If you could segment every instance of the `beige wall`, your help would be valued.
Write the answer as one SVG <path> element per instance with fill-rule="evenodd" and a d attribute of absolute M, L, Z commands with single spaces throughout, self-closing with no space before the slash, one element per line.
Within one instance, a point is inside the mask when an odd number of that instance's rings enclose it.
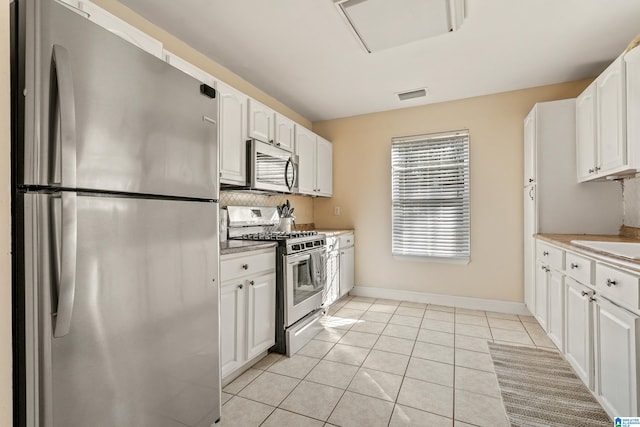
<path fill-rule="evenodd" d="M 11 303 L 10 226 L 10 101 L 9 52 L 9 4 L 5 1 L 0 9 L 0 426 L 10 426 L 12 421 L 12 382 Z"/>
<path fill-rule="evenodd" d="M 522 187 L 523 161 L 523 119 L 536 102 L 576 97 L 591 81 L 583 81 L 528 89 L 450 102 L 315 123 L 312 130 L 333 141 L 333 199 L 315 199 L 314 219 L 317 226 L 332 228 L 354 227 L 356 231 L 356 285 L 510 301 L 523 301 L 523 210 Z M 467 266 L 394 259 L 391 254 L 390 144 L 393 137 L 453 130 L 465 128 L 470 130 L 471 242 L 471 261 Z M 333 216 L 335 206 L 341 207 L 341 216 Z"/>

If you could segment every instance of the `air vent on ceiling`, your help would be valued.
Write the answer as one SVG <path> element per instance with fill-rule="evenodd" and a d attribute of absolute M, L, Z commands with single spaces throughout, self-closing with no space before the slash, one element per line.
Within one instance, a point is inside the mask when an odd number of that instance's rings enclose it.
<path fill-rule="evenodd" d="M 421 88 L 423 89 L 418 89 L 405 92 L 397 93 L 397 95 L 401 101 L 416 98 L 422 97 L 426 96 L 427 90 L 426 88 Z"/>
<path fill-rule="evenodd" d="M 464 0 L 333 0 L 339 12 L 364 49 L 369 53 L 401 45 L 440 34 L 457 30 L 465 18 Z"/>

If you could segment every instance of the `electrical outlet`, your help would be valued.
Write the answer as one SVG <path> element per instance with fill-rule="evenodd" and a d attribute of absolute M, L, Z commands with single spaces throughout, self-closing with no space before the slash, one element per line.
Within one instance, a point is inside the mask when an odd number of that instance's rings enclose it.
<path fill-rule="evenodd" d="M 337 206 L 335 207 L 334 208 L 334 214 L 335 216 L 339 216 L 341 212 L 341 208 Z"/>

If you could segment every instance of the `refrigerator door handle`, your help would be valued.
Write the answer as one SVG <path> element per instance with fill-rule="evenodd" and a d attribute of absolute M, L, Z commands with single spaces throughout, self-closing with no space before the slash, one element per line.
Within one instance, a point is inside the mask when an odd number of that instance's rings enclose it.
<path fill-rule="evenodd" d="M 64 192 L 61 196 L 62 201 L 61 218 L 55 215 L 53 219 L 54 229 L 53 233 L 57 236 L 60 236 L 60 255 L 58 259 L 59 266 L 58 271 L 59 274 L 58 279 L 57 307 L 55 313 L 55 325 L 53 329 L 53 337 L 58 338 L 67 335 L 70 330 L 75 294 L 76 278 L 77 236 L 77 194 Z M 61 227 L 61 233 L 58 233 L 57 227 Z"/>
<path fill-rule="evenodd" d="M 57 100 L 51 100 L 58 103 L 53 109 L 58 117 L 51 117 L 52 123 L 58 123 L 59 128 L 56 136 L 51 135 L 52 142 L 57 140 L 59 135 L 59 146 L 52 147 L 54 154 L 53 168 L 54 176 L 59 177 L 62 187 L 76 188 L 76 119 L 74 89 L 69 53 L 65 48 L 59 45 L 53 45 L 53 59 L 57 91 L 52 91 L 52 96 L 57 96 Z"/>

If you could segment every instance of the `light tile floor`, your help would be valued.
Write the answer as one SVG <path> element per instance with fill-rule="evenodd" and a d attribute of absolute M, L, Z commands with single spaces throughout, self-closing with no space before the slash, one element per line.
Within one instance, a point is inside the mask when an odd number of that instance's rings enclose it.
<path fill-rule="evenodd" d="M 406 302 L 358 297 L 346 297 L 333 304 L 322 321 L 324 330 L 291 358 L 270 354 L 223 389 L 222 426 L 365 426 L 369 427 L 422 426 L 508 426 L 492 361 L 487 346 L 488 341 L 552 348 L 556 348 L 533 317 Z"/>

